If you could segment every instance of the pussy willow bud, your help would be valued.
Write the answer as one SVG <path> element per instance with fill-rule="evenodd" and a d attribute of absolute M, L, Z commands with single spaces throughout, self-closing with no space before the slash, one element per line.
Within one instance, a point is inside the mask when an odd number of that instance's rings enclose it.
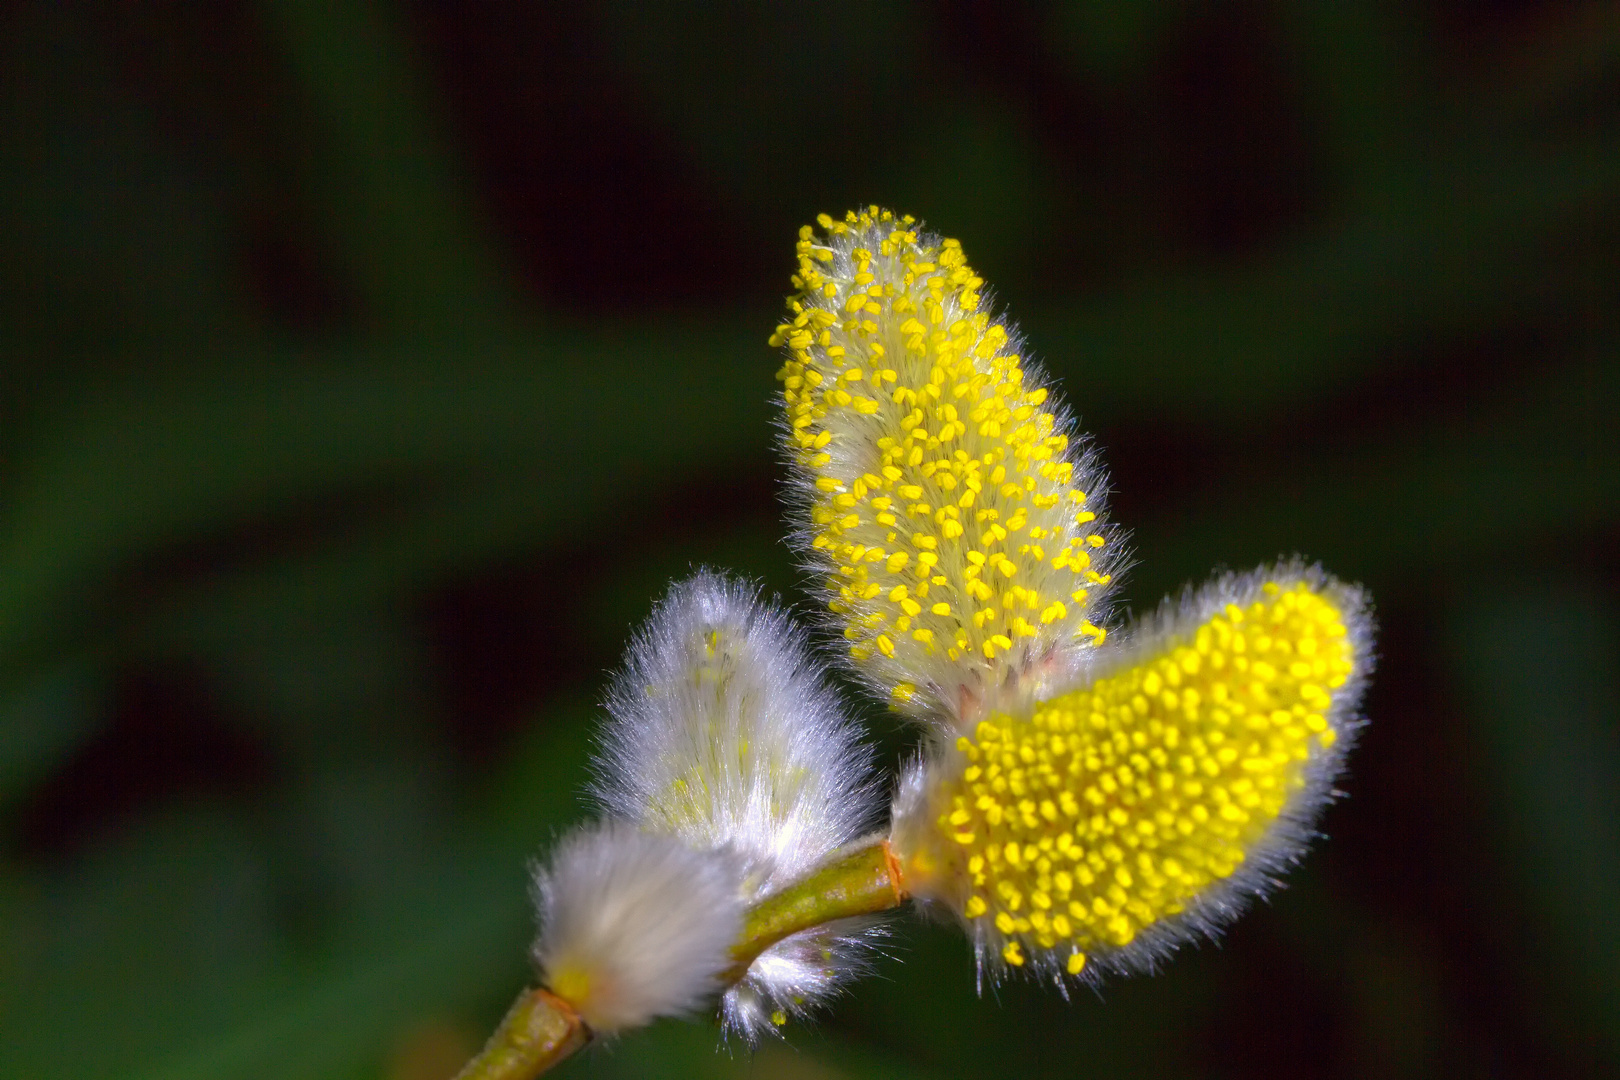
<path fill-rule="evenodd" d="M 1147 970 L 1176 944 L 1223 926 L 1301 856 L 1357 726 L 1356 704 L 1370 664 L 1370 625 L 1361 593 L 1298 565 L 1219 579 L 1103 649 L 1090 679 L 1019 714 L 994 712 L 952 745 L 939 745 L 904 778 L 893 840 L 913 895 L 937 902 L 963 920 L 985 962 L 1052 975 Z"/>
<path fill-rule="evenodd" d="M 540 927 L 533 954 L 550 991 L 573 1008 L 594 1033 L 609 1035 L 646 1024 L 658 1017 L 688 1014 L 707 1004 L 721 988 L 720 977 L 730 963 L 729 948 L 741 929 L 744 906 L 736 887 L 737 870 L 726 853 L 692 849 L 675 838 L 644 833 L 628 823 L 607 822 L 581 828 L 564 839 L 536 874 L 535 895 Z"/>
<path fill-rule="evenodd" d="M 990 709 L 1018 708 L 1070 680 L 1105 634 L 1099 618 L 1118 555 L 1099 516 L 1104 479 L 1095 461 L 1078 447 L 1067 416 L 1038 370 L 1023 358 L 1017 330 L 991 313 L 958 242 L 921 232 L 914 220 L 874 208 L 801 230 L 790 317 L 771 337 L 788 355 L 781 369 L 787 445 L 801 502 L 799 538 L 844 636 L 855 671 L 903 712 L 968 729 Z"/>
<path fill-rule="evenodd" d="M 807 875 L 835 851 L 883 823 L 880 790 L 872 783 L 870 754 L 787 612 L 760 601 L 750 587 L 704 571 L 674 586 L 637 635 L 609 699 L 611 719 L 603 735 L 594 791 L 605 812 L 647 831 L 677 837 L 692 849 L 725 851 L 740 867 L 737 894 L 751 905 Z M 862 970 L 874 927 L 870 922 L 843 920 L 786 937 L 753 960 L 743 978 L 726 991 L 722 1005 L 726 1028 L 752 1040 L 830 997 L 844 980 Z"/>

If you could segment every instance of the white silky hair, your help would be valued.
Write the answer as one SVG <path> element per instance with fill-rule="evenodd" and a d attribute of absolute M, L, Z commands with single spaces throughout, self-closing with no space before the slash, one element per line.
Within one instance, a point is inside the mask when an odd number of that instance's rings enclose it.
<path fill-rule="evenodd" d="M 650 831 L 676 836 L 693 848 L 728 851 L 740 865 L 739 895 L 750 904 L 804 877 L 840 849 L 882 823 L 882 794 L 871 778 L 871 755 L 789 613 L 760 599 L 753 588 L 710 571 L 702 571 L 673 587 L 633 639 L 623 671 L 613 682 L 592 791 L 606 813 Z M 860 959 L 877 931 L 871 920 L 837 922 L 793 935 L 766 950 L 722 1002 L 726 1029 L 752 1041 L 836 992 L 837 984 L 864 970 Z"/>
<path fill-rule="evenodd" d="M 643 832 L 630 823 L 607 821 L 581 827 L 558 844 L 548 864 L 534 868 L 534 897 L 541 927 L 532 953 L 552 991 L 572 1004 L 592 1031 L 607 1035 L 647 1024 L 657 1017 L 687 1015 L 711 1001 L 731 960 L 729 949 L 741 930 L 744 905 L 736 890 L 737 866 L 727 853 L 692 849 L 675 838 Z"/>

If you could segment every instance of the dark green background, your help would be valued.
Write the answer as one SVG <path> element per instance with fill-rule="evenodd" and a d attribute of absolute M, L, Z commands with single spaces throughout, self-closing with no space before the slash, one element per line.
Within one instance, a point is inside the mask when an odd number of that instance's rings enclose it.
<path fill-rule="evenodd" d="M 785 1049 L 716 1055 L 709 1025 L 664 1023 L 569 1063 L 571 1076 L 1242 1077 L 1594 1076 L 1620 1067 L 1620 461 L 1620 9 L 1611 3 L 854 3 L 239 3 L 28 2 L 0 10 L 0 1076 L 23 1078 L 442 1078 L 528 978 L 524 863 L 582 811 L 583 765 L 606 671 L 667 580 L 703 562 L 748 573 L 802 607 L 806 593 L 781 539 L 768 337 L 787 289 L 796 227 L 816 214 L 876 200 L 960 239 L 1102 449 L 1137 559 L 1125 595 L 1138 610 L 1187 581 L 1298 551 L 1371 588 L 1382 627 L 1366 732 L 1320 846 L 1272 901 L 1162 973 L 1073 998 L 1019 984 L 976 996 L 969 951 L 955 932 L 902 922 L 879 972 Z M 890 761 L 914 737 L 868 709 Z"/>

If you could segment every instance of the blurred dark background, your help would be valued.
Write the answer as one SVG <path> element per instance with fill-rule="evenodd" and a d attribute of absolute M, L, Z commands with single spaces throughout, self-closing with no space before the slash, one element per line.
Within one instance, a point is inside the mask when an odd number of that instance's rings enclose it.
<path fill-rule="evenodd" d="M 129 3 L 34 0 L 0 9 L 0 1072 L 30 1078 L 442 1078 L 452 1073 L 528 977 L 524 862 L 577 816 L 596 702 L 629 632 L 671 577 L 704 563 L 748 573 L 803 608 L 804 585 L 781 541 L 769 347 L 801 222 L 878 201 L 959 238 L 1099 442 L 1137 558 L 1126 593 L 1138 611 L 1187 581 L 1299 551 L 1372 589 L 1382 627 L 1366 732 L 1320 845 L 1276 898 L 1161 973 L 1074 998 L 1018 984 L 976 997 L 969 950 L 955 932 L 902 923 L 889 961 L 817 1026 L 757 1055 L 715 1053 L 711 1026 L 664 1023 L 567 1065 L 576 1077 L 1468 1077 L 1616 1075 L 1620 1056 L 1620 5 L 1569 2 L 813 3 Z M 913 736 L 874 708 L 871 733 L 892 760 Z"/>

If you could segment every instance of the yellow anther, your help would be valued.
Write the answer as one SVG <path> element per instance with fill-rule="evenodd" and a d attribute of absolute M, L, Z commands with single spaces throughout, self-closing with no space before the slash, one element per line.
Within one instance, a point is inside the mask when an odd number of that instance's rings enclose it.
<path fill-rule="evenodd" d="M 969 266 L 960 244 L 901 227 L 882 210 L 862 210 L 839 220 L 829 216 L 798 238 L 799 273 L 788 316 L 771 339 L 790 352 L 779 372 L 797 464 L 809 479 L 808 545 L 824 576 L 827 601 L 847 628 L 856 627 L 852 655 L 882 684 L 940 687 L 907 699 L 919 711 L 957 707 L 948 687 L 964 677 L 996 683 L 1007 678 L 1006 664 L 1094 643 L 1082 626 L 1093 593 L 1079 586 L 1107 580 L 1092 562 L 1085 498 L 1059 421 L 1060 407 L 1045 387 L 1031 385 L 1007 326 L 980 308 L 984 281 Z M 1005 617 L 965 626 L 952 622 L 957 597 L 1008 612 Z M 894 596 L 895 581 L 876 581 L 881 573 L 917 578 L 910 592 Z M 892 633 L 881 635 L 863 620 L 881 610 Z M 947 669 L 967 656 L 980 673 Z M 1015 655 L 1010 641 L 1033 639 Z"/>
<path fill-rule="evenodd" d="M 972 872 L 974 899 L 963 913 L 992 922 L 1003 945 L 1057 953 L 1067 973 L 1080 974 L 1092 952 L 1122 948 L 1159 921 L 1179 916 L 1201 894 L 1246 865 L 1294 799 L 1306 797 L 1309 764 L 1331 750 L 1339 734 L 1328 720 L 1333 699 L 1321 687 L 1316 666 L 1293 659 L 1308 655 L 1350 677 L 1356 656 L 1335 599 L 1307 583 L 1293 583 L 1244 606 L 1243 625 L 1264 626 L 1264 633 L 1239 631 L 1231 612 L 1220 613 L 1137 664 L 1042 703 L 1026 716 L 994 713 L 958 742 L 963 766 L 935 778 L 934 800 L 950 808 L 938 830 L 918 842 L 953 852 Z M 1012 647 L 1008 635 L 991 630 L 981 641 L 985 654 L 996 657 Z M 1245 667 L 1213 660 L 1245 633 Z"/>

